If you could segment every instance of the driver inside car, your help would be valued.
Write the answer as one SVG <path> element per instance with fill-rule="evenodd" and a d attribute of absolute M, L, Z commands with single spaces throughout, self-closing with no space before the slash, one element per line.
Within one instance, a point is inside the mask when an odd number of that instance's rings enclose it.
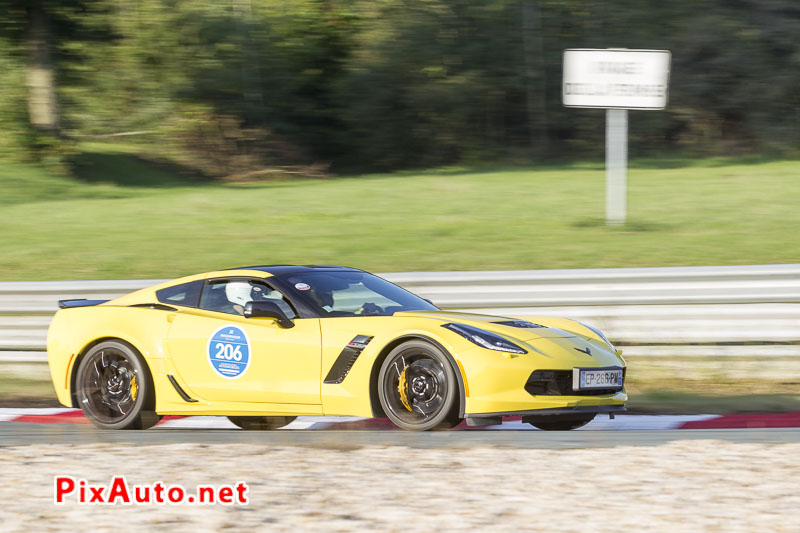
<path fill-rule="evenodd" d="M 226 297 L 231 304 L 235 312 L 240 315 L 244 315 L 244 308 L 247 303 L 254 300 L 252 293 L 254 288 L 250 283 L 243 281 L 234 281 L 227 283 L 225 289 Z"/>
<path fill-rule="evenodd" d="M 329 312 L 333 310 L 334 300 L 332 291 L 319 288 L 312 288 L 309 294 L 314 301 L 323 309 Z"/>
<path fill-rule="evenodd" d="M 374 303 L 370 302 L 365 302 L 359 309 L 355 314 L 358 315 L 374 315 L 383 314 L 383 309 L 379 306 Z"/>
<path fill-rule="evenodd" d="M 328 312 L 334 311 L 334 302 L 333 291 L 318 287 L 311 289 L 309 294 L 314 301 L 324 310 Z M 376 315 L 383 314 L 383 309 L 371 302 L 366 302 L 360 305 L 358 310 L 353 313 L 356 315 Z"/>

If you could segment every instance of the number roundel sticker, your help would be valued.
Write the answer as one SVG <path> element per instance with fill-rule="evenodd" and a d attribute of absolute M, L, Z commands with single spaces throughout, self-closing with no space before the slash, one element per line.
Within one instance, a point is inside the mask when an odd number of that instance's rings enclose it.
<path fill-rule="evenodd" d="M 245 331 L 234 325 L 226 325 L 219 328 L 213 333 L 208 342 L 207 351 L 209 362 L 213 370 L 220 376 L 227 379 L 235 379 L 241 377 L 248 369 L 250 362 L 250 343 Z"/>

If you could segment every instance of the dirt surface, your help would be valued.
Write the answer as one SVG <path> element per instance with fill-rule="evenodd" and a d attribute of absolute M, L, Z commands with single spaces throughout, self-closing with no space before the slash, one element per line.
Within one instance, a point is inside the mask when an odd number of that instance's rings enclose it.
<path fill-rule="evenodd" d="M 478 448 L 461 450 L 376 447 L 330 449 L 277 447 L 243 444 L 138 446 L 103 445 L 71 446 L 40 445 L 1 448 L 0 522 L 4 531 L 35 531 L 50 528 L 104 531 L 135 528 L 213 531 L 225 529 L 296 531 L 405 530 L 573 531 L 648 531 L 795 532 L 800 530 L 800 492 L 796 481 L 800 478 L 800 444 L 742 444 L 709 440 L 688 440 L 661 445 L 565 450 Z M 150 484 L 161 480 L 167 485 L 181 484 L 192 492 L 197 484 L 231 484 L 244 480 L 249 486 L 249 506 L 197 505 L 105 506 L 79 505 L 73 494 L 62 507 L 53 504 L 53 476 L 67 474 L 94 484 L 109 484 L 112 475 L 124 474 L 129 484 Z"/>

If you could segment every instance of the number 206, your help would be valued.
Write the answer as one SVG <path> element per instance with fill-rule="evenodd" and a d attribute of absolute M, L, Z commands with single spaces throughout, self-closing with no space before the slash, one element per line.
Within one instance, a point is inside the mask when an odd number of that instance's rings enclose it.
<path fill-rule="evenodd" d="M 215 355 L 215 359 L 220 359 L 240 361 L 242 360 L 241 346 L 235 346 L 231 344 L 223 343 L 216 343 L 217 352 Z"/>

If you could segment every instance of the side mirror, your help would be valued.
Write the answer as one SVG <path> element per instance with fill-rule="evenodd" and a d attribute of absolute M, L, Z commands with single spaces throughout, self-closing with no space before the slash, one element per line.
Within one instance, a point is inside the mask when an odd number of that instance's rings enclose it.
<path fill-rule="evenodd" d="M 431 300 L 427 298 L 423 298 L 423 300 L 430 304 L 435 306 L 435 305 Z"/>
<path fill-rule="evenodd" d="M 290 319 L 285 314 L 276 303 L 268 301 L 251 301 L 244 306 L 244 318 L 271 318 L 275 319 L 279 326 L 285 329 L 294 327 L 294 322 Z"/>

